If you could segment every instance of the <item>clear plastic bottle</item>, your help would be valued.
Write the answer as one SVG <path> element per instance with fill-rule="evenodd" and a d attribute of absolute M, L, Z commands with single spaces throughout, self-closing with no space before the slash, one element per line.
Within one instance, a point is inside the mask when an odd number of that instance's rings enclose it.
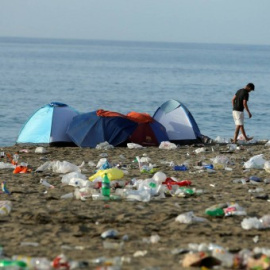
<path fill-rule="evenodd" d="M 15 165 L 19 164 L 18 163 L 19 158 L 19 154 L 17 153 L 16 152 L 13 156 L 12 164 Z"/>
<path fill-rule="evenodd" d="M 47 258 L 43 257 L 32 257 L 16 255 L 11 258 L 14 260 L 16 260 L 21 261 L 27 264 L 28 267 L 24 269 L 46 270 L 50 270 L 51 268 L 51 263 Z"/>

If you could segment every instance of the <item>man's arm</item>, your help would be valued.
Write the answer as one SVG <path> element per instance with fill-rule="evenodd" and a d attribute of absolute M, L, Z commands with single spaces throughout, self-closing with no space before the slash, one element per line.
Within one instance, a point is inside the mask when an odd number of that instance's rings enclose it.
<path fill-rule="evenodd" d="M 235 99 L 236 99 L 236 95 L 234 95 L 232 99 L 232 107 L 234 107 Z"/>
<path fill-rule="evenodd" d="M 247 100 L 243 100 L 243 105 L 247 112 L 250 119 L 252 116 L 252 115 L 249 110 L 247 103 Z"/>

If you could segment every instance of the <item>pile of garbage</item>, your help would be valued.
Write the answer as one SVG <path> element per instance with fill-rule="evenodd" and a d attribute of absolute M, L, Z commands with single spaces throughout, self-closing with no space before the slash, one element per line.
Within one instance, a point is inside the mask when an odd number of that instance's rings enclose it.
<path fill-rule="evenodd" d="M 171 251 L 174 254 L 185 254 L 183 259 L 181 263 L 183 267 L 201 267 L 201 269 L 217 268 L 238 269 L 270 269 L 270 249 L 264 248 L 256 247 L 252 250 L 244 249 L 241 250 L 237 253 L 231 253 L 225 248 L 216 244 L 211 243 L 209 244 L 201 243 L 203 244 L 189 244 L 187 249 L 175 249 Z"/>

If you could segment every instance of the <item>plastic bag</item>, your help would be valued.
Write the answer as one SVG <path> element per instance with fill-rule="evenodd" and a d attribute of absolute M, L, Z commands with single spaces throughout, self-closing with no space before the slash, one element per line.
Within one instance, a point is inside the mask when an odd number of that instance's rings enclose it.
<path fill-rule="evenodd" d="M 10 201 L 0 201 L 0 215 L 5 215 L 9 214 L 12 208 L 12 202 Z"/>
<path fill-rule="evenodd" d="M 17 166 L 10 163 L 8 163 L 0 162 L 0 169 L 13 169 Z"/>
<path fill-rule="evenodd" d="M 87 179 L 85 175 L 79 172 L 72 172 L 63 176 L 61 182 L 64 184 L 73 186 L 78 187 L 85 187 L 89 185 L 89 181 Z"/>
<path fill-rule="evenodd" d="M 177 147 L 177 145 L 168 141 L 164 141 L 160 143 L 159 148 L 160 149 L 168 149 L 168 150 L 172 149 L 176 149 Z"/>
<path fill-rule="evenodd" d="M 248 160 L 248 161 L 244 163 L 244 168 L 249 169 L 247 168 L 252 169 L 250 168 L 257 169 L 263 169 L 264 167 L 265 162 L 266 162 L 264 158 L 263 154 L 259 154 L 259 155 L 254 156 Z"/>
<path fill-rule="evenodd" d="M 266 161 L 264 164 L 264 169 L 266 172 L 270 173 L 270 161 Z"/>
<path fill-rule="evenodd" d="M 216 156 L 217 157 L 211 159 L 214 165 L 215 164 L 221 164 L 226 165 L 231 163 L 230 159 L 226 156 L 224 155 L 220 155 Z"/>
<path fill-rule="evenodd" d="M 218 143 L 229 143 L 229 139 L 225 138 L 220 137 L 222 136 L 217 136 L 215 140 L 214 141 Z"/>
<path fill-rule="evenodd" d="M 42 154 L 48 153 L 48 151 L 43 147 L 38 147 L 35 149 L 35 153 Z"/>
<path fill-rule="evenodd" d="M 96 149 L 100 149 L 104 150 L 113 149 L 114 147 L 115 146 L 111 145 L 106 141 L 105 142 L 99 143 L 96 147 Z"/>
<path fill-rule="evenodd" d="M 49 170 L 51 170 L 56 173 L 64 173 L 64 174 L 76 171 L 81 171 L 81 167 L 85 166 L 84 165 L 84 161 L 80 166 L 78 166 L 66 161 L 51 161 L 53 162 L 47 161 L 42 165 L 37 168 L 36 171 L 37 172 Z"/>
<path fill-rule="evenodd" d="M 188 224 L 197 223 L 205 222 L 209 221 L 205 218 L 198 217 L 194 215 L 193 211 L 189 211 L 191 212 L 188 212 L 181 214 L 176 217 L 175 221 L 181 223 Z"/>
<path fill-rule="evenodd" d="M 144 147 L 138 144 L 134 143 L 127 143 L 127 147 L 130 149 L 137 149 L 144 148 Z"/>
<path fill-rule="evenodd" d="M 122 178 L 124 175 L 123 171 L 119 169 L 115 168 L 110 168 L 112 169 L 101 170 L 97 172 L 97 173 L 90 177 L 89 178 L 90 181 L 92 181 L 96 178 L 101 177 L 103 178 L 106 172 L 108 176 L 111 181 L 113 180 L 117 180 Z"/>

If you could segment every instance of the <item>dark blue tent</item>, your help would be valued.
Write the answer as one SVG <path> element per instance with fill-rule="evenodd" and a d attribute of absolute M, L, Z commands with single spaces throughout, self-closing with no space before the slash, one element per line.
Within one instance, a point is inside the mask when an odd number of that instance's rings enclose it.
<path fill-rule="evenodd" d="M 67 130 L 67 134 L 72 140 L 75 144 L 81 147 L 90 147 L 94 148 L 98 144 L 107 141 L 110 145 L 116 146 L 128 140 L 129 136 L 134 132 L 138 125 L 139 124 L 126 118 L 120 117 L 102 117 L 97 115 L 96 111 L 86 113 L 75 116 L 71 122 Z"/>

